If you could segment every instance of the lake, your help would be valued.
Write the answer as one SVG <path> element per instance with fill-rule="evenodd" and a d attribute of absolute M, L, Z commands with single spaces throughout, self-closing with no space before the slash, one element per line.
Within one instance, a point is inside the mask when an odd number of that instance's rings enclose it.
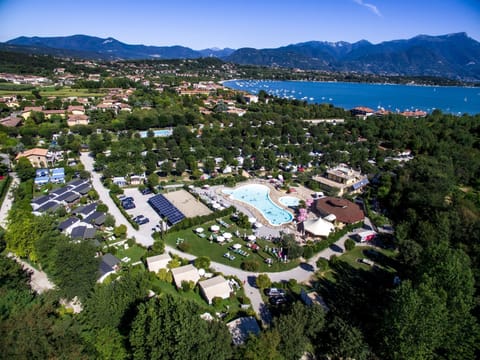
<path fill-rule="evenodd" d="M 480 114 L 480 87 L 454 87 L 403 85 L 336 82 L 279 81 L 264 80 L 232 80 L 223 82 L 224 86 L 237 90 L 242 90 L 255 95 L 261 90 L 278 97 L 302 100 L 312 103 L 330 103 L 338 107 L 349 109 L 359 106 L 366 106 L 375 110 L 381 108 L 394 112 L 416 109 L 431 112 L 435 109 L 439 109 L 443 112 L 455 114 Z"/>

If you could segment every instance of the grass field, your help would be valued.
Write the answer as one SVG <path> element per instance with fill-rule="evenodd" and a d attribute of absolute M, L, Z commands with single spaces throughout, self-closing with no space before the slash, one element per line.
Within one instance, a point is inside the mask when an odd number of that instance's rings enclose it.
<path fill-rule="evenodd" d="M 357 245 L 353 250 L 347 252 L 339 257 L 339 260 L 346 262 L 354 268 L 359 269 L 367 270 L 372 269 L 372 266 L 363 263 L 358 260 L 360 259 L 368 259 L 374 262 L 376 267 L 377 266 L 389 272 L 395 272 L 394 265 L 395 252 L 391 250 L 376 248 L 369 246 L 361 246 Z"/>
<path fill-rule="evenodd" d="M 39 88 L 40 95 L 43 97 L 48 97 L 52 96 L 57 97 L 99 97 L 107 95 L 105 90 L 100 90 L 96 92 L 89 89 L 79 89 L 63 88 L 56 90 L 53 88 Z M 32 90 L 0 90 L 0 96 L 6 95 L 10 95 L 15 94 L 27 96 L 28 95 L 32 95 Z"/>
<path fill-rule="evenodd" d="M 246 241 L 234 235 L 230 243 L 220 244 L 214 241 L 210 241 L 209 238 L 212 233 L 208 230 L 211 225 L 215 224 L 213 221 L 202 226 L 205 230 L 205 238 L 200 237 L 193 231 L 196 227 L 171 233 L 166 235 L 166 244 L 176 248 L 178 239 L 183 239 L 183 242 L 187 243 L 189 247 L 188 252 L 197 256 L 207 256 L 213 261 L 234 267 L 240 268 L 242 262 L 248 260 L 254 260 L 258 262 L 260 266 L 258 272 L 275 272 L 288 270 L 298 266 L 299 262 L 298 260 L 282 263 L 276 261 L 269 267 L 265 262 L 266 257 L 275 260 L 272 255 L 262 251 L 254 252 L 246 247 Z M 230 250 L 229 247 L 237 243 L 242 245 L 242 249 L 249 255 L 245 257 Z M 273 243 L 258 239 L 257 243 L 263 250 L 266 246 L 271 247 L 276 247 Z M 234 225 L 227 229 L 223 228 L 221 230 L 235 234 L 237 229 Z M 228 252 L 231 255 L 235 256 L 235 260 L 231 260 L 223 256 Z M 242 236 L 245 230 L 239 230 Z"/>
<path fill-rule="evenodd" d="M 117 251 L 115 256 L 120 259 L 124 258 L 125 257 L 129 257 L 131 260 L 127 263 L 130 264 L 134 263 L 140 260 L 142 256 L 146 254 L 146 249 L 137 245 L 134 245 L 125 250 L 122 246 Z"/>

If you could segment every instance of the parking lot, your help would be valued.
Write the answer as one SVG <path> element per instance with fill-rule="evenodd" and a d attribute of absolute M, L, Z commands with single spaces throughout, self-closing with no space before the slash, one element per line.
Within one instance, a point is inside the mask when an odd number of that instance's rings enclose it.
<path fill-rule="evenodd" d="M 126 197 L 131 197 L 134 199 L 135 209 L 125 210 L 127 213 L 133 217 L 135 217 L 139 215 L 143 215 L 151 220 L 147 224 L 140 225 L 140 229 L 153 228 L 160 223 L 160 217 L 146 201 L 155 194 L 142 195 L 137 188 L 127 188 L 123 190 Z"/>

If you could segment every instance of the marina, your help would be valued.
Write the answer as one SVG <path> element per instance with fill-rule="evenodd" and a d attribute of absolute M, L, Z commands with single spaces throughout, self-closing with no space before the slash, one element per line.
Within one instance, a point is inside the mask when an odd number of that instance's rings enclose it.
<path fill-rule="evenodd" d="M 480 88 L 476 87 L 432 86 L 384 84 L 377 84 L 337 82 L 280 81 L 266 80 L 231 80 L 223 83 L 224 86 L 234 89 L 256 94 L 263 90 L 268 94 L 280 98 L 305 101 L 309 103 L 328 103 L 338 107 L 342 107 L 348 110 L 360 106 L 366 106 L 376 110 L 385 110 L 394 113 L 399 113 L 403 111 L 421 110 L 430 113 L 436 109 L 440 110 L 445 113 L 450 113 L 455 115 L 480 113 Z"/>

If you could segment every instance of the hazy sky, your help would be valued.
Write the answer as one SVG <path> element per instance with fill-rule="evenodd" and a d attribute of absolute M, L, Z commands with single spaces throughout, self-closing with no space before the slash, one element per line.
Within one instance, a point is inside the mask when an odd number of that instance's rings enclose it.
<path fill-rule="evenodd" d="M 166 46 L 181 45 L 197 49 L 212 47 L 227 47 L 236 48 L 245 47 L 266 48 L 313 40 L 354 42 L 363 39 L 376 43 L 387 40 L 410 38 L 419 34 L 437 35 L 458 32 L 467 32 L 470 37 L 480 41 L 480 0 L 250 0 L 233 1 L 229 0 L 94 0 L 0 0 L 0 42 L 20 36 L 61 36 L 81 34 L 103 37 L 113 37 L 125 43 Z"/>

